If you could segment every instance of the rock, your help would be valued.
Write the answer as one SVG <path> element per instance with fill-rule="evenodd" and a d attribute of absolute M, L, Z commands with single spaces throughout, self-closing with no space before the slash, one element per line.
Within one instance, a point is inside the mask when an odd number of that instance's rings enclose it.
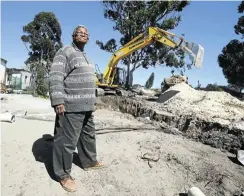
<path fill-rule="evenodd" d="M 153 96 L 155 95 L 155 92 L 153 90 L 141 88 L 139 93 L 141 94 L 139 95 Z"/>
<path fill-rule="evenodd" d="M 146 124 L 151 124 L 152 123 L 150 119 L 147 119 L 150 117 L 137 117 L 136 119 L 141 122 L 145 123 Z"/>
<path fill-rule="evenodd" d="M 169 127 L 163 130 L 165 133 L 170 133 L 176 135 L 180 135 L 183 133 L 181 132 L 176 128 L 174 127 Z"/>

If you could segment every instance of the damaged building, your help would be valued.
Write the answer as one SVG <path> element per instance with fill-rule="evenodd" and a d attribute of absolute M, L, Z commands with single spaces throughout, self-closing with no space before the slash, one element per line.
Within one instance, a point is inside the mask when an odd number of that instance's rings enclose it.
<path fill-rule="evenodd" d="M 14 90 L 27 90 L 30 86 L 31 77 L 31 73 L 28 71 L 24 69 L 11 68 L 7 68 L 6 71 L 6 85 L 8 89 L 10 88 Z"/>

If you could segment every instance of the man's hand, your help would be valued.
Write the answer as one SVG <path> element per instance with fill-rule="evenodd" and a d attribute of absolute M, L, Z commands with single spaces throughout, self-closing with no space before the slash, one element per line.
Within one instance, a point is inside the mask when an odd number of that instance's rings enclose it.
<path fill-rule="evenodd" d="M 55 108 L 55 110 L 56 114 L 63 115 L 64 115 L 65 109 L 64 104 L 59 104 L 61 105 L 57 105 Z"/>

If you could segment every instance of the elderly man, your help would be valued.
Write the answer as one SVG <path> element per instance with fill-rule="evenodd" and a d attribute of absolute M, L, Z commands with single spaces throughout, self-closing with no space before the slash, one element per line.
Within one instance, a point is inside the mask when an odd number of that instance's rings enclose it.
<path fill-rule="evenodd" d="M 54 137 L 53 154 L 53 168 L 57 179 L 65 190 L 71 192 L 75 192 L 77 189 L 74 179 L 70 176 L 73 160 L 73 153 L 77 147 L 80 160 L 83 169 L 86 170 L 104 167 L 103 164 L 97 161 L 96 147 L 95 130 L 93 119 L 93 113 L 95 106 L 96 99 L 95 92 L 95 72 L 94 67 L 90 62 L 84 52 L 84 47 L 90 38 L 86 27 L 82 26 L 75 27 L 72 37 L 73 37 L 73 43 L 60 49 L 55 56 L 51 68 L 49 82 L 50 98 L 52 107 L 55 109 L 56 115 L 56 120 L 55 127 L 56 133 Z"/>

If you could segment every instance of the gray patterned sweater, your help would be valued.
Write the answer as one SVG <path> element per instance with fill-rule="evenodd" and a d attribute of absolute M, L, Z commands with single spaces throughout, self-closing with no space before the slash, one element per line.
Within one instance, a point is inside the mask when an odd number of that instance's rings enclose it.
<path fill-rule="evenodd" d="M 65 112 L 75 112 L 90 111 L 94 110 L 94 105 L 96 100 L 95 91 L 95 72 L 94 65 L 91 64 L 87 57 L 85 53 L 80 51 L 75 44 L 72 44 L 59 49 L 54 58 L 51 68 L 49 76 L 49 93 L 52 107 L 61 104 L 65 104 Z"/>

